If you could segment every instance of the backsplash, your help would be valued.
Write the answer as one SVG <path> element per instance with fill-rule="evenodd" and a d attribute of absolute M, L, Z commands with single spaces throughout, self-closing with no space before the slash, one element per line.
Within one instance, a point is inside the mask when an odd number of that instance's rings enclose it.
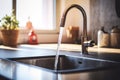
<path fill-rule="evenodd" d="M 95 40 L 96 44 L 97 42 L 97 33 L 100 28 L 101 30 L 102 25 L 103 26 L 105 27 L 105 31 L 110 32 L 112 27 L 118 25 L 120 28 L 120 19 L 117 15 L 115 9 L 115 0 L 90 0 L 90 30 L 91 28 L 90 32 L 91 34 L 90 35 L 93 40 Z"/>

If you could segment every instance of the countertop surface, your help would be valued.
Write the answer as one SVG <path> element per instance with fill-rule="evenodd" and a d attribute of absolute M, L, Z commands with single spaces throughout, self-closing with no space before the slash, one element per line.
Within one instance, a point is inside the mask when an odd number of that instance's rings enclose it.
<path fill-rule="evenodd" d="M 2 79 L 2 76 L 6 77 L 6 79 L 3 78 L 3 80 L 9 79 L 16 80 L 47 80 L 45 79 L 52 80 L 61 80 L 58 77 L 62 75 L 58 74 L 60 75 L 53 73 L 51 74 L 51 72 L 45 70 L 43 73 L 54 76 L 56 77 L 50 78 L 52 77 L 48 76 L 48 78 L 45 78 L 45 75 L 40 74 L 42 73 L 40 68 L 29 65 L 19 63 L 9 60 L 9 58 L 16 58 L 35 57 L 46 56 L 51 55 L 52 56 L 56 54 L 57 44 L 47 44 L 31 45 L 27 45 L 23 44 L 25 45 L 20 45 L 16 48 L 14 48 L 3 46 L 1 44 L 0 49 L 0 73 L 1 77 L 0 79 Z M 120 80 L 118 73 L 119 74 L 120 74 L 119 63 L 120 65 L 120 49 L 106 48 L 97 48 L 96 46 L 94 47 L 90 47 L 88 48 L 89 54 L 87 55 L 82 55 L 82 57 L 92 58 L 96 59 L 100 59 L 114 62 L 119 65 L 115 68 L 108 71 L 97 71 L 89 72 L 89 75 L 91 75 L 91 77 L 89 76 L 91 78 L 85 78 L 86 76 L 79 78 L 74 76 L 79 75 L 77 76 L 84 75 L 88 75 L 88 72 L 84 72 L 77 74 L 79 73 L 73 73 L 74 78 L 69 79 L 69 76 L 72 74 L 67 74 L 68 77 L 65 79 L 65 75 L 64 74 L 62 80 L 95 80 L 101 80 L 101 79 L 102 78 L 102 80 L 116 80 Z M 67 55 L 80 56 L 81 47 L 80 45 L 72 44 L 62 44 L 60 47 L 60 54 L 63 55 Z M 100 76 L 102 75 L 102 77 L 100 78 L 98 77 L 98 78 L 94 76 Z M 44 75 L 44 79 L 43 77 Z M 57 77 L 57 79 L 55 78 Z M 104 74 L 105 73 L 107 74 Z M 53 79 L 54 78 L 56 79 Z"/>

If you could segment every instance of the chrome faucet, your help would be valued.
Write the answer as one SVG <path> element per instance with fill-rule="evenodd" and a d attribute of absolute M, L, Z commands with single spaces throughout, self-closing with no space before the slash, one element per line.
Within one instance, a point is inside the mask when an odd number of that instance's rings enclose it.
<path fill-rule="evenodd" d="M 80 48 L 82 48 L 81 53 L 84 54 L 88 54 L 88 49 L 87 51 L 88 46 L 85 44 L 83 43 L 86 42 L 88 40 L 87 33 L 87 18 L 85 10 L 79 5 L 75 4 L 72 5 L 66 9 L 62 16 L 61 20 L 60 27 L 64 27 L 65 26 L 65 22 L 68 11 L 72 8 L 76 8 L 80 10 L 82 12 L 83 18 L 83 27 L 81 39 L 81 43 L 82 47 Z"/>

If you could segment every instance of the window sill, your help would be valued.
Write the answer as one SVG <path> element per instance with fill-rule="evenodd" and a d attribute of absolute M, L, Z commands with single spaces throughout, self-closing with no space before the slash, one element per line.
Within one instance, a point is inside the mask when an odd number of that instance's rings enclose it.
<path fill-rule="evenodd" d="M 59 32 L 60 31 L 54 30 L 35 30 L 35 32 L 37 35 L 38 39 L 38 43 L 57 43 L 58 42 Z M 21 29 L 20 30 L 18 40 L 18 44 L 24 44 L 28 43 L 28 36 L 29 30 Z M 71 43 L 72 41 L 72 39 L 68 38 L 66 34 L 64 32 L 63 35 L 62 42 L 65 43 Z M 0 32 L 0 40 L 2 43 L 2 36 Z"/>
<path fill-rule="evenodd" d="M 36 30 L 34 31 L 38 34 L 59 34 L 59 31 L 57 30 Z M 20 34 L 25 34 L 29 33 L 29 30 L 24 29 L 20 29 Z"/>

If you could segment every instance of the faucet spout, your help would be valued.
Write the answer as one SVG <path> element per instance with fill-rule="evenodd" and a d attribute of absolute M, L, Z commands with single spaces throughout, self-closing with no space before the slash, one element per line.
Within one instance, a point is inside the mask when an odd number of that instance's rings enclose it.
<path fill-rule="evenodd" d="M 81 12 L 83 16 L 83 29 L 82 27 L 83 31 L 82 29 L 81 43 L 82 47 L 80 48 L 82 48 L 81 52 L 84 54 L 88 54 L 87 48 L 84 44 L 85 41 L 87 41 L 87 18 L 85 10 L 79 5 L 75 4 L 72 5 L 66 9 L 62 16 L 61 20 L 60 27 L 64 27 L 65 26 L 65 22 L 68 11 L 73 8 L 76 8 L 81 11 Z"/>

